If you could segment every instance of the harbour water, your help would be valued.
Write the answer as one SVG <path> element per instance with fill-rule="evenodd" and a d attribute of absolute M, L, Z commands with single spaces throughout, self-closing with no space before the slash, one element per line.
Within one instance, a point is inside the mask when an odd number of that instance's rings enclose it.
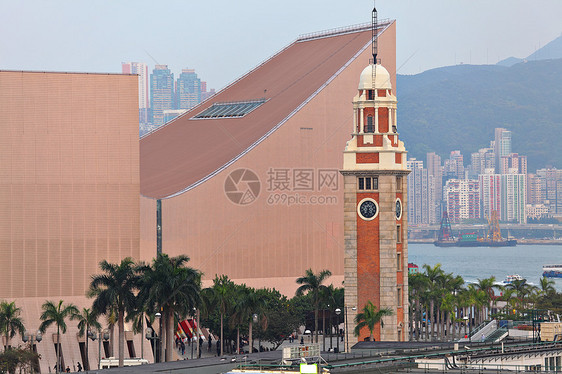
<path fill-rule="evenodd" d="M 408 259 L 410 263 L 414 263 L 419 266 L 421 272 L 423 264 L 433 265 L 440 263 L 443 270 L 457 275 L 461 275 L 467 283 L 475 282 L 479 279 L 489 278 L 491 276 L 495 276 L 497 282 L 502 282 L 508 275 L 519 274 L 531 284 L 538 285 L 542 274 L 542 266 L 548 264 L 562 264 L 562 245 L 518 245 L 514 247 L 499 247 L 495 248 L 479 247 L 462 248 L 458 247 L 436 247 L 432 244 L 426 244 L 408 243 Z M 549 278 L 555 281 L 555 287 L 558 291 L 562 291 L 562 278 Z"/>

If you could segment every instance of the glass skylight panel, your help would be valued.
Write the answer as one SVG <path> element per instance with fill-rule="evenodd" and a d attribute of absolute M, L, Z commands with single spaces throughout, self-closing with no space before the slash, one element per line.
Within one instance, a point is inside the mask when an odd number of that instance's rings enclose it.
<path fill-rule="evenodd" d="M 233 118 L 242 117 L 249 113 L 261 105 L 267 100 L 264 99 L 257 100 L 238 102 L 216 103 L 202 112 L 193 117 L 195 119 L 224 118 Z"/>

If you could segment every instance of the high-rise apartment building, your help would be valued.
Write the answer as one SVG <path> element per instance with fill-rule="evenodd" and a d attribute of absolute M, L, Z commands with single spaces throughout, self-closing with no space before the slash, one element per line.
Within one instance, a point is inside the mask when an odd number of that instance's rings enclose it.
<path fill-rule="evenodd" d="M 412 172 L 407 176 L 408 184 L 408 194 L 409 198 L 408 213 L 410 223 L 421 224 L 429 224 L 429 207 L 430 209 L 428 170 L 423 168 L 423 161 L 413 158 L 406 161 L 406 168 Z"/>
<path fill-rule="evenodd" d="M 447 210 L 450 221 L 456 223 L 462 222 L 463 220 L 470 219 L 475 219 L 479 218 L 480 214 L 479 185 L 478 180 L 458 179 L 449 179 L 445 186 Z"/>
<path fill-rule="evenodd" d="M 173 73 L 168 69 L 167 65 L 156 65 L 150 77 L 151 94 L 150 92 L 151 101 L 152 125 L 159 126 L 164 123 L 164 111 L 174 109 L 174 80 Z"/>
<path fill-rule="evenodd" d="M 541 169 L 538 169 L 536 173 L 540 180 L 540 194 L 542 198 L 542 203 L 548 207 L 551 214 L 558 214 L 562 213 L 562 201 L 558 204 L 558 200 L 562 200 L 562 170 L 559 170 L 555 168 L 545 168 Z"/>
<path fill-rule="evenodd" d="M 439 223 L 441 219 L 441 206 L 443 198 L 443 167 L 441 163 L 441 157 L 433 152 L 427 154 L 427 163 L 429 186 L 429 223 L 434 224 Z"/>
<path fill-rule="evenodd" d="M 182 72 L 178 78 L 176 84 L 176 109 L 190 109 L 192 108 L 201 102 L 201 81 L 196 74 L 194 69 L 183 69 Z"/>
<path fill-rule="evenodd" d="M 522 174 L 493 174 L 490 169 L 487 173 L 479 176 L 481 208 L 481 217 L 488 218 L 494 210 L 498 212 L 500 220 L 505 221 L 515 221 L 519 223 L 526 223 L 525 199 L 526 193 L 526 175 Z"/>
<path fill-rule="evenodd" d="M 484 148 L 480 149 L 476 152 L 471 154 L 471 164 L 469 168 L 469 176 L 472 178 L 477 178 L 479 174 L 484 174 L 486 169 L 495 169 L 495 155 L 493 147 L 488 148 Z"/>
<path fill-rule="evenodd" d="M 150 103 L 148 71 L 148 67 L 146 63 L 132 62 L 122 62 L 122 74 L 137 74 L 138 76 L 139 107 L 139 124 L 147 124 L 150 120 L 149 115 Z"/>
<path fill-rule="evenodd" d="M 502 194 L 501 205 L 501 219 L 505 221 L 515 221 L 519 223 L 526 223 L 526 213 L 525 209 L 526 205 L 525 200 L 526 192 L 526 175 L 520 174 L 501 174 L 501 181 Z"/>
<path fill-rule="evenodd" d="M 507 170 L 502 170 L 501 160 L 503 156 L 509 156 L 512 152 L 511 132 L 503 128 L 496 128 L 495 131 L 494 150 L 496 161 L 496 171 L 500 174 L 507 173 Z"/>
<path fill-rule="evenodd" d="M 450 153 L 450 158 L 445 161 L 444 166 L 445 178 L 448 179 L 454 178 L 455 179 L 465 179 L 464 164 L 463 156 L 459 150 L 455 150 Z"/>

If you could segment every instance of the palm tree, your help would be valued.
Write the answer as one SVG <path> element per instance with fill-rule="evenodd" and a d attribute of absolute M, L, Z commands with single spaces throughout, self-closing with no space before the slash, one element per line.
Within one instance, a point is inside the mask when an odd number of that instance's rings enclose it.
<path fill-rule="evenodd" d="M 422 299 L 428 287 L 429 281 L 425 274 L 421 273 L 409 275 L 408 280 L 409 289 L 410 305 L 413 305 L 413 308 L 410 308 L 412 329 L 411 327 L 413 338 L 419 342 L 420 338 L 422 319 Z"/>
<path fill-rule="evenodd" d="M 554 292 L 555 292 L 555 287 L 554 289 L 555 282 L 552 280 L 546 277 L 542 277 L 540 280 L 540 284 L 539 284 L 541 292 L 544 295 L 548 295 Z"/>
<path fill-rule="evenodd" d="M 220 355 L 224 355 L 224 317 L 227 312 L 232 306 L 232 298 L 234 294 L 234 283 L 225 275 L 219 276 L 221 277 L 216 276 L 211 291 L 206 291 L 212 299 L 212 303 L 219 309 L 220 317 Z"/>
<path fill-rule="evenodd" d="M 142 270 L 141 266 L 135 264 L 131 258 L 125 258 L 118 264 L 112 264 L 104 260 L 100 262 L 100 267 L 104 274 L 96 275 L 92 276 L 88 297 L 95 297 L 93 305 L 93 310 L 97 313 L 102 314 L 106 314 L 114 309 L 117 310 L 118 319 L 119 341 L 119 367 L 123 367 L 124 359 L 124 326 L 125 312 L 133 312 L 137 306 L 137 298 L 136 293 L 140 289 L 141 281 L 140 271 Z"/>
<path fill-rule="evenodd" d="M 147 310 L 161 310 L 164 328 L 160 338 L 164 338 L 166 350 L 165 362 L 172 361 L 172 346 L 175 329 L 174 318 L 176 314 L 181 318 L 191 314 L 195 306 L 199 304 L 201 287 L 201 272 L 186 266 L 189 256 L 182 255 L 170 258 L 167 254 L 158 254 L 151 267 L 146 267 L 143 274 L 141 291 L 139 297 L 147 306 Z"/>
<path fill-rule="evenodd" d="M 56 324 L 57 328 L 57 358 L 56 373 L 60 372 L 61 368 L 60 355 L 61 348 L 60 343 L 60 333 L 65 334 L 67 327 L 65 320 L 68 318 L 73 319 L 79 312 L 76 306 L 72 304 L 63 305 L 63 300 L 59 300 L 58 305 L 51 301 L 46 301 L 42 306 L 43 311 L 40 318 L 43 322 L 39 325 L 39 330 L 41 333 L 45 333 L 46 329 L 53 324 Z"/>
<path fill-rule="evenodd" d="M 305 276 L 297 278 L 296 283 L 302 285 L 296 290 L 296 295 L 300 296 L 306 293 L 310 293 L 312 297 L 312 302 L 314 307 L 315 325 L 315 342 L 318 343 L 318 319 L 319 305 L 321 301 L 321 292 L 326 286 L 322 284 L 327 278 L 331 276 L 331 272 L 328 270 L 323 270 L 318 274 L 313 273 L 312 268 L 305 271 Z"/>
<path fill-rule="evenodd" d="M 385 308 L 378 310 L 376 306 L 370 301 L 368 301 L 361 311 L 361 312 L 356 315 L 355 320 L 356 326 L 354 330 L 355 336 L 359 336 L 362 328 L 367 327 L 369 331 L 369 340 L 373 342 L 373 333 L 376 324 L 380 322 L 381 328 L 385 327 L 381 317 L 385 316 L 389 316 L 393 314 L 392 309 Z"/>
<path fill-rule="evenodd" d="M 94 312 L 89 308 L 83 308 L 81 312 L 70 318 L 73 319 L 78 320 L 78 324 L 79 334 L 80 337 L 86 335 L 85 344 L 85 354 L 84 369 L 85 371 L 90 370 L 89 361 L 89 352 L 88 348 L 89 344 L 88 340 L 91 333 L 90 328 L 100 331 L 102 327 L 98 320 L 98 314 Z"/>
<path fill-rule="evenodd" d="M 0 304 L 0 333 L 4 336 L 6 340 L 4 349 L 7 350 L 9 346 L 9 341 L 18 333 L 23 337 L 25 332 L 25 328 L 23 324 L 23 320 L 19 316 L 21 313 L 21 309 L 16 306 L 15 302 L 2 301 Z"/>
<path fill-rule="evenodd" d="M 441 289 L 439 285 L 440 278 L 442 278 L 444 274 L 443 270 L 441 268 L 441 264 L 437 263 L 434 267 L 432 267 L 426 264 L 423 265 L 424 270 L 426 275 L 428 279 L 428 287 L 429 309 L 426 313 L 426 338 L 429 331 L 429 324 L 431 324 L 431 337 L 433 338 L 435 327 L 437 324 L 437 320 L 436 315 L 439 314 L 435 307 L 436 302 L 441 294 Z"/>

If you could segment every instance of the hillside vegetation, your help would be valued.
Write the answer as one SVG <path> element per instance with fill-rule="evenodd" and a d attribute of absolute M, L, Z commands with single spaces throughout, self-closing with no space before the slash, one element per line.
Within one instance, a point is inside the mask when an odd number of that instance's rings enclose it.
<path fill-rule="evenodd" d="M 528 171 L 532 172 L 547 165 L 562 168 L 562 59 L 521 62 L 510 67 L 495 65 L 460 65 L 434 69 L 415 75 L 398 75 L 397 82 L 399 132 L 409 152 L 409 156 L 425 160 L 426 153 L 433 151 L 446 158 L 451 150 L 461 150 L 465 158 L 465 166 L 470 162 L 470 153 L 475 152 L 480 148 L 488 147 L 494 136 L 494 128 L 503 127 L 512 131 L 512 142 L 513 152 L 528 156 Z"/>

